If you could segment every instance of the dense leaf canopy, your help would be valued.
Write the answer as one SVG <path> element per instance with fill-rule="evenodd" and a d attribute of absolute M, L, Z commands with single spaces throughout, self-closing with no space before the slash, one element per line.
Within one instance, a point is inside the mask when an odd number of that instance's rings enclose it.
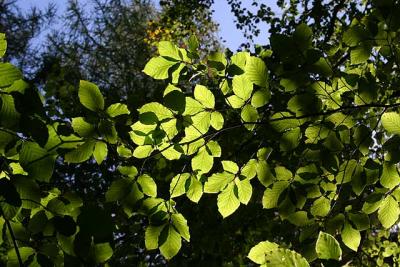
<path fill-rule="evenodd" d="M 60 110 L 57 116 L 49 112 L 40 91 L 24 80 L 21 71 L 10 63 L 0 63 L 0 250 L 0 261 L 8 266 L 81 266 L 145 264 L 185 266 L 198 263 L 214 266 L 258 265 L 263 266 L 327 266 L 396 265 L 399 258 L 397 243 L 379 240 L 389 237 L 386 228 L 395 232 L 400 213 L 400 180 L 399 169 L 400 123 L 398 77 L 400 42 L 399 2 L 393 0 L 365 2 L 357 16 L 333 24 L 323 37 L 305 22 L 296 24 L 284 31 L 272 33 L 268 46 L 258 47 L 254 54 L 244 50 L 236 53 L 209 52 L 203 57 L 198 39 L 192 35 L 182 47 L 166 40 L 157 43 L 158 53 L 144 65 L 143 73 L 164 85 L 158 99 L 136 106 L 104 96 L 100 87 L 91 81 L 80 80 L 75 96 L 80 105 L 70 118 Z M 85 196 L 94 186 L 76 186 L 76 174 L 86 175 L 88 180 L 98 180 L 106 190 L 91 198 Z M 0 58 L 7 51 L 7 36 L 0 33 Z M 71 175 L 61 176 L 66 167 Z M 87 168 L 89 163 L 97 169 Z"/>

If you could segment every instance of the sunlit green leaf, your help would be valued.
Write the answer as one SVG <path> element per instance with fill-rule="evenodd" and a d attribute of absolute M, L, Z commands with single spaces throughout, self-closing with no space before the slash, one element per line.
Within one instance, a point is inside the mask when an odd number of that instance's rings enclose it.
<path fill-rule="evenodd" d="M 315 248 L 319 259 L 327 259 L 340 260 L 342 256 L 342 251 L 338 242 L 333 236 L 327 233 L 321 232 L 320 232 L 316 243 L 316 247 Z"/>
<path fill-rule="evenodd" d="M 215 98 L 212 92 L 206 87 L 202 85 L 196 85 L 195 89 L 194 90 L 194 95 L 195 99 L 205 106 L 206 108 L 213 109 L 215 105 Z"/>
<path fill-rule="evenodd" d="M 235 212 L 238 207 L 240 206 L 240 202 L 235 193 L 235 185 L 234 183 L 230 183 L 218 196 L 217 202 L 218 206 L 218 210 L 220 213 L 224 218 L 230 215 Z"/>
<path fill-rule="evenodd" d="M 5 54 L 7 48 L 7 44 L 6 37 L 4 33 L 0 33 L 0 58 L 2 58 Z"/>
<path fill-rule="evenodd" d="M 378 218 L 381 223 L 385 228 L 389 228 L 396 223 L 400 214 L 400 212 L 399 203 L 391 196 L 387 196 L 384 200 L 380 205 L 378 212 Z"/>
<path fill-rule="evenodd" d="M 168 78 L 168 72 L 171 67 L 177 63 L 176 61 L 170 61 L 162 57 L 157 57 L 149 60 L 145 67 L 143 71 L 146 74 L 154 78 L 155 79 L 159 79 L 163 80 Z"/>
<path fill-rule="evenodd" d="M 387 112 L 382 115 L 381 119 L 383 127 L 389 132 L 387 133 L 393 134 L 400 135 L 400 114 L 399 114 L 395 112 Z"/>
<path fill-rule="evenodd" d="M 143 174 L 137 178 L 137 182 L 140 186 L 142 190 L 143 193 L 148 196 L 155 197 L 157 196 L 157 186 L 154 180 L 149 175 L 145 174 Z"/>
<path fill-rule="evenodd" d="M 97 141 L 94 148 L 93 155 L 95 159 L 98 164 L 101 164 L 106 157 L 107 157 L 108 151 L 107 144 L 103 142 L 99 141 Z"/>
<path fill-rule="evenodd" d="M 99 111 L 104 109 L 104 99 L 99 89 L 96 85 L 92 83 L 87 81 L 81 80 L 80 83 L 78 96 L 79 94 L 79 99 L 82 105 L 88 109 L 92 111 Z"/>
<path fill-rule="evenodd" d="M 106 113 L 111 117 L 116 117 L 121 115 L 125 115 L 130 113 L 126 105 L 124 104 L 118 103 L 116 103 L 111 105 L 106 109 Z"/>
<path fill-rule="evenodd" d="M 164 57 L 169 58 L 176 60 L 181 60 L 181 56 L 180 55 L 179 50 L 176 45 L 169 41 L 162 41 L 158 43 L 158 50 L 160 55 Z"/>
<path fill-rule="evenodd" d="M 344 227 L 341 233 L 342 240 L 345 245 L 354 251 L 357 251 L 361 240 L 361 236 L 359 231 L 353 228 L 349 223 L 345 223 Z"/>
<path fill-rule="evenodd" d="M 167 227 L 167 236 L 165 241 L 160 247 L 160 251 L 163 256 L 167 259 L 170 259 L 176 255 L 179 251 L 181 247 L 181 238 L 180 234 L 176 231 L 172 225 L 171 225 Z"/>

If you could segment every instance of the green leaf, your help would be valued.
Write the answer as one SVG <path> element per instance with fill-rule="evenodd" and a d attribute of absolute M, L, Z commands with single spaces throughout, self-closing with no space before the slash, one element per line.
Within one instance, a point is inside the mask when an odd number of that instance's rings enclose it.
<path fill-rule="evenodd" d="M 350 27 L 347 31 L 344 32 L 343 37 L 343 42 L 347 45 L 351 47 L 357 46 L 359 43 L 367 39 L 368 37 L 367 31 L 362 28 L 362 27 L 358 25 Z"/>
<path fill-rule="evenodd" d="M 14 248 L 12 248 L 8 251 L 7 258 L 7 266 L 20 266 L 16 252 Z M 35 253 L 35 251 L 33 248 L 29 247 L 21 247 L 20 245 L 19 249 L 18 247 L 19 253 L 23 263 L 25 263 L 28 259 L 29 257 Z"/>
<path fill-rule="evenodd" d="M 170 183 L 170 197 L 172 198 L 177 197 L 183 195 L 186 191 L 186 181 L 190 178 L 190 174 L 188 173 L 181 173 L 183 174 L 179 174 L 173 177 Z"/>
<path fill-rule="evenodd" d="M 277 250 L 279 248 L 278 244 L 267 241 L 263 241 L 252 247 L 248 255 L 248 258 L 254 262 L 261 265 L 262 264 L 266 263 L 267 258 L 266 255 L 273 251 Z"/>
<path fill-rule="evenodd" d="M 184 113 L 186 104 L 186 98 L 183 92 L 178 88 L 171 84 L 170 83 L 164 91 L 164 105 L 168 108 L 172 109 L 180 114 Z M 202 109 L 201 103 L 197 103 L 201 108 Z"/>
<path fill-rule="evenodd" d="M 88 109 L 92 111 L 99 111 L 104 109 L 104 99 L 97 85 L 87 81 L 82 80 L 81 79 L 78 93 L 81 104 Z"/>
<path fill-rule="evenodd" d="M 160 226 L 156 226 L 150 225 L 146 228 L 145 233 L 145 245 L 147 250 L 150 250 L 157 249 L 159 245 L 159 237 L 161 232 L 164 228 L 164 225 Z"/>
<path fill-rule="evenodd" d="M 338 242 L 333 236 L 327 233 L 321 232 L 320 231 L 316 244 L 316 251 L 319 259 L 327 259 L 340 260 L 342 255 L 342 251 Z"/>
<path fill-rule="evenodd" d="M 381 204 L 383 201 L 383 195 L 384 194 L 375 192 L 371 194 L 370 194 L 366 200 L 363 204 L 362 211 L 363 212 L 367 214 L 371 214 L 378 210 L 381 205 Z"/>
<path fill-rule="evenodd" d="M 224 170 L 230 173 L 234 174 L 238 173 L 239 169 L 238 165 L 234 162 L 230 161 L 221 161 L 221 163 L 223 167 Z"/>
<path fill-rule="evenodd" d="M 216 130 L 221 130 L 223 127 L 224 123 L 224 119 L 221 113 L 217 111 L 215 111 L 211 113 L 210 123 L 212 127 Z"/>
<path fill-rule="evenodd" d="M 178 61 L 182 59 L 181 58 L 178 47 L 171 42 L 169 41 L 162 41 L 158 43 L 158 49 L 160 56 L 173 59 Z"/>
<path fill-rule="evenodd" d="M 130 186 L 131 186 L 131 189 L 124 199 L 124 204 L 131 206 L 135 205 L 137 202 L 143 198 L 144 198 L 144 195 L 140 189 L 138 184 L 137 182 L 133 182 Z"/>
<path fill-rule="evenodd" d="M 196 100 L 190 97 L 186 97 L 185 100 L 185 110 L 183 113 L 183 115 L 194 115 L 205 110 L 202 104 Z"/>
<path fill-rule="evenodd" d="M 145 174 L 143 174 L 137 178 L 137 182 L 140 186 L 144 194 L 151 197 L 157 197 L 157 186 L 154 180 L 149 175 Z"/>
<path fill-rule="evenodd" d="M 253 90 L 253 85 L 246 75 L 237 75 L 233 77 L 232 82 L 232 88 L 235 95 L 239 97 L 241 100 L 246 101 L 250 98 Z"/>
<path fill-rule="evenodd" d="M 287 103 L 287 107 L 288 109 L 296 114 L 296 116 L 302 116 L 307 114 L 311 114 L 317 112 L 321 109 L 321 101 L 315 94 L 309 93 L 302 93 L 304 94 L 299 94 L 292 97 Z"/>
<path fill-rule="evenodd" d="M 235 109 L 241 108 L 245 103 L 245 101 L 241 98 L 235 95 L 232 95 L 227 98 L 226 97 L 226 102 L 232 107 Z"/>
<path fill-rule="evenodd" d="M 264 192 L 264 194 L 262 200 L 262 204 L 264 209 L 269 209 L 277 207 L 280 194 L 290 185 L 287 181 L 279 181 L 274 183 L 272 189 L 271 188 L 267 188 Z"/>
<path fill-rule="evenodd" d="M 271 124 L 274 129 L 279 132 L 283 132 L 289 129 L 295 128 L 300 126 L 300 120 L 289 118 L 293 116 L 290 113 L 286 112 L 278 112 L 280 113 L 275 113 L 271 118 Z"/>
<path fill-rule="evenodd" d="M 100 133 L 108 143 L 113 144 L 115 144 L 117 141 L 118 137 L 115 126 L 114 126 L 113 122 L 109 121 L 110 120 L 105 120 L 100 123 L 98 129 Z"/>
<path fill-rule="evenodd" d="M 262 106 L 266 105 L 269 101 L 271 96 L 269 91 L 265 89 L 260 89 L 262 90 L 257 90 L 253 95 L 251 99 L 251 105 L 256 108 L 262 107 Z"/>
<path fill-rule="evenodd" d="M 29 173 L 29 176 L 39 181 L 45 182 L 49 182 L 52 176 L 56 156 L 48 153 L 45 149 L 41 148 L 37 143 L 31 142 L 24 142 L 20 151 L 19 157 L 19 161 L 24 170 Z"/>
<path fill-rule="evenodd" d="M 294 32 L 293 37 L 294 40 L 298 49 L 303 50 L 303 51 L 306 50 L 311 47 L 312 41 L 312 31 L 310 27 L 304 23 L 301 23 L 301 24 L 297 26 Z"/>
<path fill-rule="evenodd" d="M 196 36 L 195 35 L 191 35 L 188 40 L 188 45 L 189 49 L 191 52 L 195 52 L 198 48 L 199 46 L 199 42 Z"/>
<path fill-rule="evenodd" d="M 14 98 L 10 95 L 2 94 L 0 97 L 0 103 L 1 107 L 0 112 L 0 125 L 11 129 L 18 125 L 20 116 L 20 114 L 17 110 L 16 111 Z M 39 125 L 34 124 L 31 128 L 39 130 Z M 39 132 L 38 137 L 46 136 L 42 133 L 42 132 Z"/>
<path fill-rule="evenodd" d="M 126 158 L 130 158 L 132 155 L 132 151 L 128 148 L 123 145 L 119 145 L 117 148 L 117 152 L 120 157 Z"/>
<path fill-rule="evenodd" d="M 97 163 L 100 165 L 107 156 L 108 152 L 107 144 L 101 141 L 97 141 L 94 148 L 93 155 Z"/>
<path fill-rule="evenodd" d="M 203 192 L 203 187 L 201 182 L 194 177 L 192 175 L 189 188 L 186 193 L 187 197 L 192 201 L 196 203 L 198 203 L 198 202 L 202 196 Z"/>
<path fill-rule="evenodd" d="M 133 156 L 140 159 L 145 158 L 151 155 L 152 151 L 153 151 L 153 147 L 150 145 L 142 145 L 144 146 L 140 146 L 136 147 L 134 151 L 133 152 Z"/>
<path fill-rule="evenodd" d="M 164 157 L 169 160 L 175 160 L 180 159 L 181 156 L 183 151 L 181 147 L 177 145 L 175 145 L 171 146 L 171 145 L 167 143 L 164 143 L 158 147 Z"/>
<path fill-rule="evenodd" d="M 216 70 L 218 75 L 223 76 L 224 76 L 225 72 L 225 68 L 227 64 L 227 61 L 224 54 L 220 52 L 213 52 L 209 54 L 207 60 L 207 65 L 211 68 Z"/>
<path fill-rule="evenodd" d="M 222 172 L 224 173 L 216 173 L 210 176 L 207 180 L 204 185 L 204 192 L 209 193 L 217 193 L 223 190 L 229 182 L 233 181 L 234 177 L 234 175 L 230 173 L 226 172 Z"/>
<path fill-rule="evenodd" d="M 242 51 L 235 54 L 231 57 L 231 62 L 234 66 L 239 68 L 244 71 L 247 59 L 248 58 L 250 57 L 250 54 L 251 53 Z"/>
<path fill-rule="evenodd" d="M 235 185 L 234 183 L 230 183 L 218 196 L 217 200 L 218 210 L 223 217 L 224 218 L 228 217 L 229 215 L 233 214 L 240 205 L 240 202 L 235 193 Z"/>
<path fill-rule="evenodd" d="M 285 166 L 278 166 L 274 168 L 275 172 L 275 173 L 277 180 L 290 180 L 293 176 L 292 172 L 284 167 Z"/>
<path fill-rule="evenodd" d="M 245 74 L 251 82 L 261 87 L 266 87 L 268 86 L 267 82 L 268 78 L 268 74 L 267 69 L 265 64 L 261 58 L 251 56 L 247 58 L 245 69 Z"/>
<path fill-rule="evenodd" d="M 194 90 L 194 95 L 195 99 L 201 103 L 204 107 L 211 109 L 213 109 L 215 105 L 215 98 L 212 92 L 206 87 L 202 85 L 196 85 L 195 89 Z"/>
<path fill-rule="evenodd" d="M 380 205 L 378 212 L 378 218 L 384 228 L 389 228 L 394 225 L 397 221 L 400 214 L 399 204 L 398 203 L 393 197 L 389 195 L 384 200 Z"/>
<path fill-rule="evenodd" d="M 220 157 L 221 155 L 221 148 L 217 141 L 210 141 L 206 143 L 206 149 L 211 156 L 216 157 Z"/>
<path fill-rule="evenodd" d="M 128 107 L 124 104 L 118 103 L 117 103 L 110 105 L 106 110 L 106 112 L 109 116 L 113 118 L 121 115 L 125 115 L 130 114 Z"/>
<path fill-rule="evenodd" d="M 4 94 L 0 96 L 1 109 L 0 110 L 0 124 L 1 126 L 13 129 L 14 127 L 18 125 L 20 116 L 19 112 L 15 109 L 15 103 L 14 98 L 10 95 L 9 95 Z M 46 139 L 46 136 L 44 132 L 40 131 L 40 124 L 38 125 L 35 123 L 30 123 L 30 128 L 33 128 L 32 135 L 35 133 L 34 130 L 38 130 L 39 131 L 37 135 L 35 140 L 38 140 L 42 138 Z M 29 123 L 30 122 L 23 122 L 25 123 Z M 42 142 L 37 141 L 41 144 Z"/>
<path fill-rule="evenodd" d="M 369 217 L 367 214 L 361 213 L 349 213 L 348 215 L 350 220 L 355 226 L 357 230 L 362 231 L 366 230 L 370 228 L 370 222 Z"/>
<path fill-rule="evenodd" d="M 283 266 L 288 267 L 309 267 L 309 264 L 305 258 L 304 258 L 298 253 L 288 249 L 280 248 L 276 251 L 271 252 L 268 258 L 268 267 L 279 267 Z"/>
<path fill-rule="evenodd" d="M 361 45 L 354 48 L 350 51 L 350 58 L 351 64 L 359 64 L 366 63 L 368 59 L 369 59 L 371 55 L 371 51 L 372 47 L 367 45 Z"/>
<path fill-rule="evenodd" d="M 395 112 L 387 112 L 383 114 L 381 118 L 382 124 L 385 129 L 389 134 L 393 134 L 400 135 L 400 114 L 399 114 Z"/>
<path fill-rule="evenodd" d="M 173 224 L 175 228 L 182 237 L 183 238 L 187 241 L 189 242 L 190 241 L 190 237 L 189 228 L 187 224 L 187 222 L 183 215 L 179 213 L 176 213 L 171 215 L 172 224 Z"/>
<path fill-rule="evenodd" d="M 91 124 L 85 121 L 86 120 L 82 117 L 77 117 L 72 119 L 72 126 L 74 130 L 79 136 L 84 137 L 91 137 L 95 132 L 95 127 Z"/>
<path fill-rule="evenodd" d="M 257 172 L 257 160 L 253 159 L 250 159 L 241 169 L 240 174 L 250 180 L 254 178 L 256 176 Z"/>
<path fill-rule="evenodd" d="M 317 199 L 316 199 L 311 207 L 311 209 L 310 211 L 313 216 L 317 216 L 324 217 L 329 213 L 330 209 L 330 200 L 323 196 L 322 196 Z"/>
<path fill-rule="evenodd" d="M 354 251 L 357 251 L 360 244 L 361 239 L 361 235 L 359 231 L 353 228 L 350 223 L 346 222 L 343 229 L 341 233 L 342 240 L 345 245 Z"/>
<path fill-rule="evenodd" d="M 22 176 L 15 176 L 13 180 L 13 182 L 14 186 L 18 193 L 20 198 L 22 199 L 22 208 L 31 209 L 37 208 L 38 206 L 39 205 L 35 204 L 40 202 L 41 195 L 41 191 L 38 185 L 35 180 Z"/>
<path fill-rule="evenodd" d="M 249 259 L 256 263 L 266 267 L 279 267 L 283 266 L 288 267 L 309 267 L 308 263 L 301 255 L 294 251 L 287 249 L 278 247 L 278 244 L 267 241 L 264 241 L 259 243 L 251 249 L 248 255 Z"/>
<path fill-rule="evenodd" d="M 106 202 L 112 202 L 123 199 L 131 190 L 131 182 L 128 180 L 124 178 L 120 179 L 119 179 L 112 182 L 111 185 L 105 194 Z"/>
<path fill-rule="evenodd" d="M 261 184 L 267 187 L 272 184 L 274 177 L 271 172 L 270 168 L 265 160 L 259 160 L 257 166 L 257 177 Z"/>
<path fill-rule="evenodd" d="M 144 105 L 139 109 L 138 110 L 140 114 L 140 121 L 145 124 L 155 124 L 157 123 L 173 117 L 173 113 L 167 108 L 161 104 L 156 102 L 151 102 Z"/>
<path fill-rule="evenodd" d="M 178 67 L 174 67 L 172 68 L 173 70 L 171 74 L 171 83 L 174 84 L 178 84 L 181 77 L 181 75 L 180 77 L 182 70 L 187 66 L 183 63 L 179 63 Z"/>
<path fill-rule="evenodd" d="M 213 157 L 210 155 L 204 147 L 202 147 L 198 152 L 192 159 L 191 162 L 192 170 L 196 171 L 196 170 L 201 172 L 199 173 L 208 173 L 211 169 L 213 165 L 214 161 Z"/>
<path fill-rule="evenodd" d="M 297 226 L 305 226 L 309 224 L 310 222 L 309 218 L 308 220 L 307 212 L 305 211 L 297 211 L 297 212 L 290 214 L 287 218 L 288 221 L 293 224 Z"/>
<path fill-rule="evenodd" d="M 395 187 L 396 185 L 400 184 L 400 177 L 397 168 L 397 166 L 388 162 L 384 162 L 383 165 L 382 175 L 381 175 L 380 179 L 380 183 L 386 188 L 391 189 Z"/>
<path fill-rule="evenodd" d="M 5 54 L 7 48 L 7 44 L 6 37 L 4 33 L 0 33 L 0 58 L 2 58 Z"/>
<path fill-rule="evenodd" d="M 280 140 L 280 150 L 283 151 L 291 151 L 293 150 L 299 145 L 301 137 L 301 132 L 300 128 L 294 128 L 282 134 L 282 136 Z"/>
<path fill-rule="evenodd" d="M 136 167 L 134 166 L 120 166 L 117 168 L 120 173 L 127 176 L 132 178 L 136 176 L 138 173 L 138 171 Z"/>
<path fill-rule="evenodd" d="M 340 141 L 336 134 L 337 133 L 331 132 L 324 141 L 323 144 L 326 148 L 333 152 L 337 152 L 343 149 L 344 147 L 342 143 Z"/>
<path fill-rule="evenodd" d="M 245 105 L 242 109 L 241 113 L 241 117 L 244 122 L 247 123 L 255 122 L 258 120 L 259 116 L 258 112 L 257 111 L 253 106 L 249 105 Z M 246 124 L 246 128 L 250 130 L 252 130 L 255 126 L 255 124 Z"/>
<path fill-rule="evenodd" d="M 68 163 L 79 163 L 83 162 L 87 160 L 92 156 L 96 142 L 92 140 L 87 140 L 86 142 L 80 145 L 75 149 L 67 153 L 64 157 L 64 161 Z"/>
<path fill-rule="evenodd" d="M 170 61 L 162 57 L 156 57 L 149 60 L 143 71 L 146 74 L 155 79 L 163 80 L 168 78 L 168 72 L 171 67 L 176 64 L 178 63 L 174 61 Z"/>
<path fill-rule="evenodd" d="M 238 198 L 240 202 L 246 205 L 247 205 L 251 198 L 253 189 L 252 187 L 249 179 L 246 179 L 242 180 L 236 180 L 235 183 L 238 189 Z"/>
<path fill-rule="evenodd" d="M 113 251 L 109 243 L 100 243 L 98 244 L 94 244 L 93 249 L 94 258 L 96 263 L 100 263 L 105 262 L 111 258 L 113 254 Z"/>
<path fill-rule="evenodd" d="M 336 177 L 335 178 L 338 183 L 345 183 L 350 182 L 357 170 L 357 166 L 358 164 L 356 160 L 352 159 L 353 160 L 346 161 L 341 164 L 339 168 L 339 171 Z"/>
<path fill-rule="evenodd" d="M 22 79 L 22 74 L 18 68 L 9 63 L 0 63 L 0 88 L 2 88 L 7 87 L 11 85 L 16 81 Z"/>
<path fill-rule="evenodd" d="M 176 255 L 179 251 L 181 247 L 181 238 L 180 234 L 176 231 L 172 225 L 169 225 L 167 231 L 167 236 L 165 241 L 160 247 L 160 251 L 163 256 L 167 259 L 170 259 Z"/>

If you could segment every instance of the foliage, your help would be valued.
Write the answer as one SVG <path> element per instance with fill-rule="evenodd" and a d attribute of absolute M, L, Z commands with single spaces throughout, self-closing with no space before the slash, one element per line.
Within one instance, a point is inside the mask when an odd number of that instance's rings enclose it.
<path fill-rule="evenodd" d="M 44 85 L 45 95 L 49 105 L 53 105 L 55 114 L 62 117 L 58 109 L 60 107 L 71 116 L 80 112 L 75 96 L 77 87 L 80 79 L 95 81 L 100 87 L 106 98 L 113 102 L 129 99 L 137 104 L 136 98 L 149 100 L 157 88 L 156 84 L 145 77 L 141 71 L 151 55 L 151 50 L 143 40 L 146 35 L 147 23 L 156 13 L 153 6 L 147 0 L 126 2 L 119 0 L 106 1 L 102 0 L 90 0 L 86 4 L 76 1 L 69 1 L 64 16 L 57 22 L 64 25 L 64 28 L 55 29 L 48 35 L 47 40 L 49 47 L 44 49 L 42 57 L 42 66 L 35 78 L 35 84 Z M 148 90 L 154 86 L 155 90 Z"/>
<path fill-rule="evenodd" d="M 199 57 L 199 42 L 196 37 L 189 38 L 183 48 L 167 40 L 158 43 L 158 54 L 148 61 L 142 72 L 155 79 L 168 81 L 161 98 L 133 108 L 119 101 L 110 102 L 93 82 L 80 80 L 75 96 L 81 105 L 74 115 L 61 120 L 47 112 L 38 90 L 24 81 L 21 72 L 10 63 L 0 63 L 1 98 L 0 125 L 1 178 L 0 192 L 1 260 L 8 265 L 82 265 L 91 266 L 109 262 L 114 265 L 141 264 L 146 262 L 126 248 L 140 251 L 140 246 L 129 248 L 125 244 L 140 238 L 156 264 L 164 264 L 163 260 L 155 261 L 160 254 L 172 265 L 183 266 L 198 262 L 214 265 L 257 264 L 264 266 L 286 266 L 351 265 L 353 260 L 363 265 L 370 263 L 393 263 L 397 261 L 397 246 L 383 241 L 385 252 L 381 253 L 379 242 L 398 221 L 400 194 L 398 164 L 400 160 L 398 153 L 400 125 L 397 78 L 400 21 L 396 19 L 398 1 L 368 1 L 362 17 L 354 18 L 350 24 L 335 28 L 336 42 L 319 43 L 320 36 L 304 23 L 298 25 L 290 32 L 273 34 L 270 39 L 270 50 L 264 49 L 255 54 L 244 51 L 232 55 L 215 52 Z M 57 174 L 67 168 L 90 175 L 96 174 L 81 167 L 86 161 L 98 165 L 97 174 L 105 176 L 107 191 L 90 200 L 78 188 L 58 185 Z M 4 50 L 6 42 L 0 41 L 0 51 Z"/>
<path fill-rule="evenodd" d="M 38 47 L 33 44 L 32 40 L 42 34 L 49 25 L 54 22 L 55 14 L 55 7 L 53 4 L 49 4 L 43 11 L 36 8 L 27 9 L 23 11 L 18 7 L 18 2 L 15 0 L 2 0 L 0 3 L 0 32 L 5 33 L 9 39 L 8 52 L 5 56 L 7 60 L 12 59 L 19 67 L 24 69 L 25 74 L 31 76 L 38 67 L 39 56 Z"/>
<path fill-rule="evenodd" d="M 400 253 L 398 245 L 399 240 L 398 235 L 398 227 L 395 227 L 392 231 L 386 230 L 373 230 L 367 231 L 367 237 L 364 245 L 362 249 L 362 253 L 360 253 L 358 259 L 354 259 L 356 263 L 364 263 L 364 265 L 373 266 L 373 265 L 380 266 L 394 266 L 398 265 Z"/>
<path fill-rule="evenodd" d="M 170 41 L 184 45 L 182 41 L 193 35 L 197 36 L 199 43 L 203 46 L 202 50 L 219 50 L 220 46 L 219 38 L 215 35 L 218 29 L 218 25 L 213 20 L 211 16 L 211 3 L 206 3 L 209 1 L 188 1 L 175 0 L 171 1 L 159 1 L 162 9 L 156 18 L 148 22 L 147 35 L 144 41 L 153 47 L 157 47 L 158 42 L 163 41 Z"/>

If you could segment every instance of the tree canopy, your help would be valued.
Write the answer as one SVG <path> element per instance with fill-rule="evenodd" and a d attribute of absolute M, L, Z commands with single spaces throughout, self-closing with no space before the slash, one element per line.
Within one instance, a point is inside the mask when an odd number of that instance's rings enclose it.
<path fill-rule="evenodd" d="M 398 77 L 400 42 L 399 2 L 395 0 L 342 1 L 322 2 L 277 1 L 279 7 L 289 7 L 279 19 L 264 5 L 256 15 L 241 11 L 239 1 L 228 1 L 237 12 L 238 23 L 257 23 L 257 16 L 272 24 L 269 42 L 250 51 L 205 51 L 201 39 L 194 35 L 179 41 L 169 35 L 157 41 L 157 51 L 145 63 L 138 80 L 146 74 L 146 86 L 153 90 L 150 98 L 135 100 L 135 92 L 126 97 L 131 87 L 113 93 L 113 87 L 130 74 L 118 69 L 119 76 L 109 76 L 111 83 L 107 83 L 107 74 L 117 68 L 119 61 L 105 67 L 114 54 L 92 56 L 105 62 L 85 62 L 92 67 L 86 80 L 78 73 L 68 80 L 58 68 L 42 79 L 57 89 L 66 79 L 70 105 L 63 105 L 58 94 L 46 93 L 37 79 L 27 80 L 17 67 L 5 61 L 0 63 L 0 263 L 9 266 L 194 266 L 207 264 L 211 266 L 394 266 L 399 263 L 398 232 L 400 189 L 399 161 L 400 125 Z M 124 35 L 128 30 L 108 25 L 110 36 L 101 32 L 90 41 L 87 50 L 94 53 L 113 51 L 95 43 L 100 38 L 117 50 L 119 37 L 145 36 L 146 32 L 140 10 L 129 14 L 136 14 L 140 32 Z M 11 33 L 0 35 L 0 58 L 5 56 Z M 174 10 L 183 9 L 182 1 L 166 1 L 165 6 Z M 199 14 L 207 14 L 211 1 L 198 2 Z M 193 8 L 174 15 L 188 19 L 197 5 L 193 1 Z M 111 11 L 100 18 L 120 18 Z M 96 76 L 96 63 L 103 67 Z M 110 6 L 119 11 L 125 6 Z M 165 16 L 175 19 L 168 10 Z M 54 69 L 43 69 L 44 75 Z M 139 56 L 134 48 L 131 55 Z M 187 35 L 187 27 L 181 33 Z"/>

